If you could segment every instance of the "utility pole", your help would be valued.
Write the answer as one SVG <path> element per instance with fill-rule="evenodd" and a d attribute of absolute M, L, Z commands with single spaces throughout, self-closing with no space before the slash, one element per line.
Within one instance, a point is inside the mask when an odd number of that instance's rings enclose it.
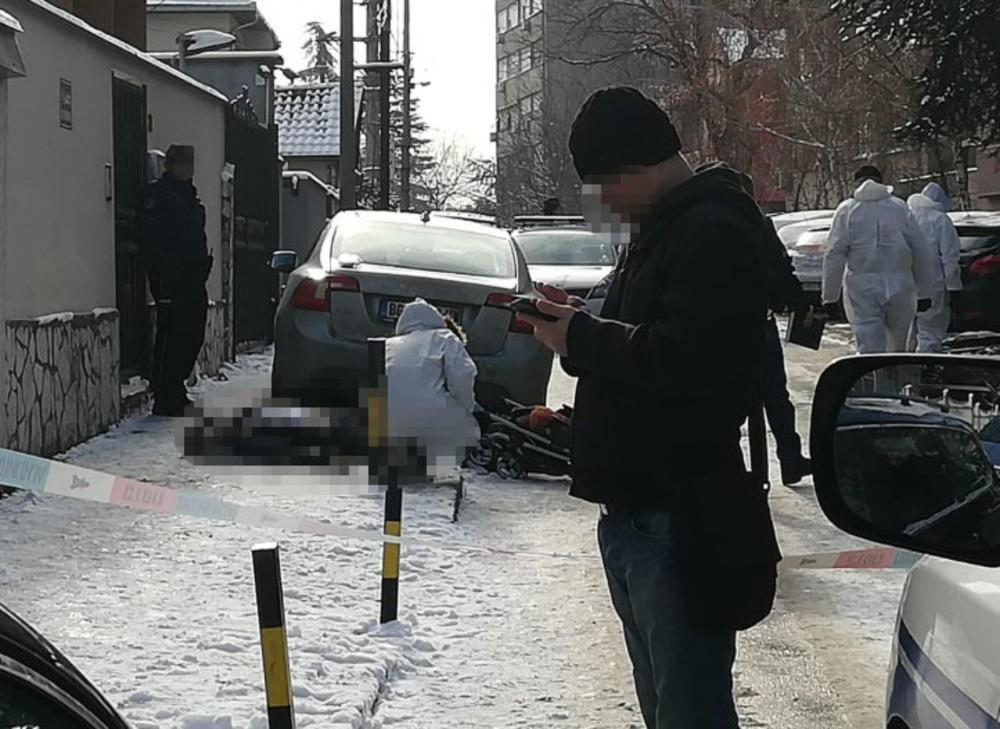
<path fill-rule="evenodd" d="M 353 0 L 341 0 L 340 6 L 341 24 L 341 49 L 340 120 L 340 209 L 349 210 L 356 208 L 355 183 L 356 149 L 354 87 L 354 49 Z"/>
<path fill-rule="evenodd" d="M 381 115 L 380 173 L 380 208 L 387 211 L 390 206 L 391 135 L 391 70 L 387 68 L 380 72 L 380 100 L 379 104 Z M 382 0 L 379 16 L 380 30 L 380 61 L 387 64 L 391 58 L 391 0 Z"/>
<path fill-rule="evenodd" d="M 410 0 L 403 0 L 404 9 L 403 48 L 403 76 L 402 107 L 403 123 L 401 153 L 400 207 L 403 212 L 410 211 L 411 203 L 410 185 L 411 163 L 411 89 L 412 81 L 410 43 Z"/>
<path fill-rule="evenodd" d="M 378 112 L 380 96 L 374 93 L 380 86 L 381 73 L 370 69 L 365 73 L 365 153 L 363 167 L 363 175 L 367 180 L 370 176 L 374 184 L 374 172 L 378 166 L 379 146 L 376 142 L 379 132 L 379 124 L 380 116 Z M 370 64 L 378 60 L 380 54 L 378 24 L 378 10 L 381 0 L 366 0 L 366 35 L 365 39 L 366 55 L 366 62 Z"/>

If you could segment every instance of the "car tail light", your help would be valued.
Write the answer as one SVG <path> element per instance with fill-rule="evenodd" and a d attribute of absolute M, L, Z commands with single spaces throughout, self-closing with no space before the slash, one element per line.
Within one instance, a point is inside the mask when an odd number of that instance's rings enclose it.
<path fill-rule="evenodd" d="M 507 304 L 511 303 L 515 298 L 513 295 L 504 293 L 493 293 L 488 296 L 486 300 L 486 306 L 505 308 Z M 511 322 L 508 330 L 517 333 L 524 333 L 529 334 L 533 333 L 533 327 L 529 324 L 519 321 L 516 315 L 511 310 Z"/>
<path fill-rule="evenodd" d="M 357 279 L 344 275 L 332 275 L 319 279 L 307 278 L 301 281 L 295 290 L 289 305 L 293 309 L 320 311 L 329 311 L 329 293 L 336 291 L 360 291 L 360 285 Z"/>
<path fill-rule="evenodd" d="M 978 259 L 971 263 L 968 270 L 970 276 L 981 278 L 1000 275 L 1000 255 L 990 255 Z"/>

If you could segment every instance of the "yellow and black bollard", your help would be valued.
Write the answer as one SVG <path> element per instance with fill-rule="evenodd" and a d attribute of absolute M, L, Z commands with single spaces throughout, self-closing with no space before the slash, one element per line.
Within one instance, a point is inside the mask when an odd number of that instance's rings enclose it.
<path fill-rule="evenodd" d="M 369 446 L 371 450 L 370 467 L 378 471 L 385 481 L 386 488 L 384 522 L 384 533 L 388 536 L 401 537 L 402 490 L 398 481 L 398 468 L 390 454 L 391 446 L 388 435 L 388 413 L 384 339 L 368 339 L 369 371 L 372 384 L 367 401 Z M 383 542 L 383 549 L 380 622 L 385 623 L 394 621 L 398 618 L 400 543 Z"/>
<path fill-rule="evenodd" d="M 284 610 L 278 546 L 274 542 L 253 546 L 252 557 L 264 672 L 269 729 L 294 729 L 294 715 L 287 638 L 284 621 Z"/>

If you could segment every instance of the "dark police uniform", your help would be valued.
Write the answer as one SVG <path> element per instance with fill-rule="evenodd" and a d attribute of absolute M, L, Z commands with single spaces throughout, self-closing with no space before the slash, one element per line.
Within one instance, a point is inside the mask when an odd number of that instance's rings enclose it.
<path fill-rule="evenodd" d="M 206 283 L 214 259 L 208 254 L 205 230 L 206 211 L 192 182 L 180 182 L 167 173 L 145 188 L 141 232 L 143 260 L 157 308 L 157 324 L 150 381 L 155 399 L 154 414 L 181 415 L 189 402 L 184 381 L 191 372 L 204 341 L 207 311 Z"/>

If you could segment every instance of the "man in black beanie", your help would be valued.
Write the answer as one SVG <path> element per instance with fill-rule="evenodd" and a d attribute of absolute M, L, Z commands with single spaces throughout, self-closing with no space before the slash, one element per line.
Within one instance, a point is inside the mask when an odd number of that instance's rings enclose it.
<path fill-rule="evenodd" d="M 595 92 L 582 106 L 568 142 L 577 171 L 607 219 L 630 225 L 634 236 L 619 264 L 600 316 L 591 315 L 557 287 L 539 287 L 546 300 L 536 306 L 556 321 L 522 317 L 535 327 L 535 336 L 562 357 L 563 368 L 578 378 L 573 423 L 573 496 L 601 505 L 598 539 L 614 606 L 622 622 L 642 714 L 649 729 L 728 729 L 739 726 L 731 691 L 736 631 L 760 622 L 773 607 L 778 551 L 764 488 L 747 472 L 741 447 L 741 425 L 760 402 L 760 364 L 766 324 L 766 279 L 761 257 L 765 219 L 732 170 L 709 170 L 696 176 L 681 153 L 681 142 L 667 114 L 635 89 L 616 87 Z"/>

